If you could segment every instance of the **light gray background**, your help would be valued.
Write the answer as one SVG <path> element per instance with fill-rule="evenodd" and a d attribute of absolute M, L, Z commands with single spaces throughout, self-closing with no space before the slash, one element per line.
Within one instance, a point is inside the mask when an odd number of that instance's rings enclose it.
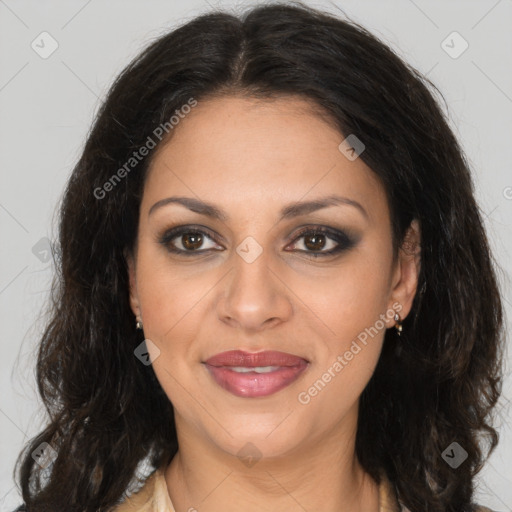
<path fill-rule="evenodd" d="M 38 401 L 34 377 L 35 348 L 42 328 L 42 309 L 47 299 L 53 270 L 51 260 L 46 261 L 45 239 L 55 239 L 54 212 L 67 178 L 80 153 L 94 115 L 114 78 L 145 44 L 162 33 L 213 7 L 244 7 L 257 3 L 207 0 L 181 1 L 28 1 L 0 0 L 0 218 L 1 234 L 0 257 L 0 321 L 2 342 L 0 416 L 0 442 L 2 461 L 0 472 L 0 511 L 13 510 L 21 501 L 12 477 L 15 458 L 25 442 L 40 430 L 45 414 Z M 428 76 L 444 94 L 453 128 L 460 139 L 473 169 L 477 197 L 485 214 L 485 221 L 496 258 L 504 271 L 501 277 L 508 319 L 512 305 L 510 282 L 512 243 L 512 137 L 512 0 L 434 1 L 419 0 L 369 1 L 346 0 L 335 2 L 318 1 L 306 3 L 340 14 L 339 6 L 353 19 L 360 22 L 396 49 L 401 56 Z M 499 511 L 512 511 L 512 443 L 510 355 L 509 351 L 503 397 L 497 415 L 501 443 L 478 479 L 478 501 Z M 48 31 L 60 46 L 49 58 L 43 60 L 30 46 L 43 31 Z M 468 49 L 457 58 L 450 57 L 440 45 L 455 30 L 469 43 Z M 446 40 L 452 53 L 462 48 L 462 41 L 455 36 Z"/>

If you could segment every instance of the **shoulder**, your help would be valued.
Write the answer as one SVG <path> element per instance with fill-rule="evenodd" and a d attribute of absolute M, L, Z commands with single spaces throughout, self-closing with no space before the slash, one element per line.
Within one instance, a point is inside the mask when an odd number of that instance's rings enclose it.
<path fill-rule="evenodd" d="M 151 512 L 163 510 L 170 512 L 175 512 L 168 493 L 164 475 L 164 468 L 159 468 L 146 477 L 143 482 L 141 487 L 137 491 L 126 496 L 124 500 L 119 503 L 111 509 L 114 512 Z M 12 512 L 29 512 L 24 503 Z"/>
<path fill-rule="evenodd" d="M 171 512 L 175 510 L 166 502 L 169 498 L 165 481 L 163 474 L 162 469 L 157 469 L 150 474 L 145 480 L 141 487 L 134 493 L 130 493 L 126 498 L 113 509 L 113 512 L 151 512 L 163 510 Z"/>

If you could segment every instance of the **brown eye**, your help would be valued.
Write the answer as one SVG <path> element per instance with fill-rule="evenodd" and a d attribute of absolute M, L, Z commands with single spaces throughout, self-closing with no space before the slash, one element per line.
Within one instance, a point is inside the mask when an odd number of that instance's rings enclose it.
<path fill-rule="evenodd" d="M 169 230 L 164 235 L 160 237 L 159 242 L 166 247 L 170 252 L 180 254 L 189 255 L 205 253 L 212 249 L 218 247 L 213 241 L 211 237 L 206 231 L 195 228 L 183 226 Z M 209 241 L 213 242 L 208 247 L 204 245 Z"/>
<path fill-rule="evenodd" d="M 348 249 L 355 245 L 356 241 L 343 232 L 320 226 L 321 227 L 310 227 L 303 229 L 295 239 L 291 248 L 308 256 L 316 257 L 333 255 Z M 221 246 L 215 244 L 214 239 L 214 235 L 208 232 L 203 228 L 180 226 L 167 231 L 157 240 L 163 245 L 172 253 L 180 255 L 189 256 L 197 255 L 207 253 L 212 250 L 223 250 Z M 299 243 L 297 242 L 303 238 L 303 242 Z M 206 245 L 209 240 L 210 246 Z"/>
<path fill-rule="evenodd" d="M 314 234 L 310 235 L 305 235 L 304 238 L 305 241 L 304 244 L 307 248 L 313 251 L 319 251 L 323 249 L 326 244 L 326 236 L 322 234 Z"/>
<path fill-rule="evenodd" d="M 203 236 L 198 233 L 186 233 L 181 236 L 182 244 L 186 249 L 195 250 L 200 248 L 203 242 Z"/>
<path fill-rule="evenodd" d="M 332 255 L 348 249 L 354 246 L 356 241 L 343 232 L 319 226 L 320 227 L 310 227 L 303 229 L 295 239 L 292 248 L 304 253 L 309 256 L 315 257 Z M 305 240 L 301 243 L 296 242 L 301 239 Z M 305 247 L 302 250 L 301 246 Z"/>

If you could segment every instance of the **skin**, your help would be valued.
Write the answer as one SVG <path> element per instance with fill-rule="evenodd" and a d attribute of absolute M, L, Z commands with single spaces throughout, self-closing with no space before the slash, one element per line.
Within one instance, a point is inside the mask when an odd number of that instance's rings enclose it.
<path fill-rule="evenodd" d="M 173 136 L 154 156 L 145 185 L 140 211 L 137 248 L 128 258 L 131 310 L 143 322 L 144 334 L 160 352 L 150 349 L 155 373 L 175 409 L 179 451 L 164 472 L 170 496 L 177 511 L 283 511 L 321 510 L 325 512 L 379 512 L 377 483 L 363 471 L 354 453 L 359 399 L 377 364 L 386 328 L 394 328 L 394 318 L 385 317 L 385 324 L 329 383 L 306 404 L 299 402 L 298 394 L 307 390 L 348 350 L 357 336 L 395 306 L 404 320 L 410 310 L 416 290 L 420 261 L 418 252 L 400 250 L 397 261 L 393 261 L 390 216 L 384 189 L 374 173 L 358 158 L 352 162 L 337 148 L 345 136 L 311 109 L 310 101 L 292 96 L 269 101 L 232 96 L 201 101 L 174 129 Z M 309 360 L 309 367 L 294 383 L 270 396 L 258 398 L 237 397 L 217 385 L 201 362 L 213 355 L 234 348 L 248 351 L 277 350 L 291 353 Z M 208 228 L 215 238 L 207 233 L 198 249 L 207 251 L 189 257 L 172 254 L 157 238 L 171 227 L 192 225 Z M 297 238 L 299 227 L 320 225 L 354 234 L 357 244 L 333 256 L 313 258 L 306 253 L 325 252 L 338 244 L 332 237 L 316 246 L 307 237 Z M 320 198 L 334 193 L 358 201 L 367 213 L 347 204 L 328 207 L 287 220 L 279 220 L 279 210 L 290 203 Z M 147 213 L 156 202 L 171 196 L 187 196 L 212 203 L 230 215 L 227 221 L 214 220 L 173 203 Z M 259 244 L 263 252 L 250 264 L 235 251 L 249 235 Z M 250 442 L 257 449 L 257 461 L 249 467 L 237 453 Z M 408 231 L 408 248 L 420 241 L 419 225 L 414 221 Z M 173 245 L 186 251 L 186 235 L 175 238 Z"/>

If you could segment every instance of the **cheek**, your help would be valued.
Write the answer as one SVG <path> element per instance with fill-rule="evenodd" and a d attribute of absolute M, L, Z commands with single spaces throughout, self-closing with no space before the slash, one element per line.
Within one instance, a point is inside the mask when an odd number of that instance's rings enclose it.
<path fill-rule="evenodd" d="M 191 275 L 193 267 L 172 265 L 165 253 L 159 248 L 151 247 L 146 240 L 140 247 L 137 272 L 138 294 L 141 307 L 145 333 L 149 338 L 153 337 L 161 342 L 171 337 L 180 339 L 184 336 L 183 329 L 189 330 L 193 326 L 197 326 L 199 321 L 197 317 L 201 308 L 202 300 L 208 289 L 207 283 L 203 280 L 195 278 Z"/>
<path fill-rule="evenodd" d="M 310 290 L 308 304 L 326 327 L 322 332 L 328 332 L 328 336 L 320 336 L 317 340 L 317 353 L 319 358 L 310 379 L 304 385 L 298 398 L 299 403 L 311 408 L 310 413 L 321 422 L 330 423 L 336 418 L 343 416 L 355 403 L 370 379 L 378 362 L 386 329 L 387 277 L 382 272 L 370 273 L 354 266 L 350 272 L 340 272 L 322 287 L 318 286 Z"/>
<path fill-rule="evenodd" d="M 384 336 L 387 326 L 385 322 L 389 290 L 388 259 L 375 257 L 374 253 L 362 251 L 352 258 L 348 259 L 326 278 L 313 280 L 305 278 L 301 283 L 298 295 L 307 297 L 306 306 L 315 313 L 309 316 L 319 327 L 316 368 L 302 390 L 299 403 L 303 404 L 310 403 L 314 410 L 314 414 L 328 422 L 325 409 L 335 416 L 343 415 L 356 401 L 366 386 L 374 371 L 380 355 Z"/>
<path fill-rule="evenodd" d="M 167 262 L 161 263 L 161 257 L 151 258 L 148 250 L 148 255 L 141 251 L 138 270 L 138 292 L 142 313 L 145 337 L 155 343 L 159 350 L 158 355 L 153 361 L 153 369 L 157 378 L 169 399 L 178 410 L 197 407 L 197 396 L 182 392 L 184 388 L 191 388 L 185 384 L 189 379 L 190 367 L 194 358 L 193 346 L 205 314 L 201 309 L 206 291 L 199 284 L 197 279 L 187 279 Z"/>
<path fill-rule="evenodd" d="M 386 312 L 389 294 L 389 272 L 386 261 L 371 259 L 361 252 L 347 260 L 341 265 L 321 275 L 313 276 L 302 276 L 293 283 L 293 288 L 299 298 L 304 297 L 302 308 L 315 314 L 310 318 L 316 318 L 322 333 L 342 348 L 359 334 L 377 324 L 377 328 L 382 330 L 383 326 L 379 320 L 380 316 Z"/>

